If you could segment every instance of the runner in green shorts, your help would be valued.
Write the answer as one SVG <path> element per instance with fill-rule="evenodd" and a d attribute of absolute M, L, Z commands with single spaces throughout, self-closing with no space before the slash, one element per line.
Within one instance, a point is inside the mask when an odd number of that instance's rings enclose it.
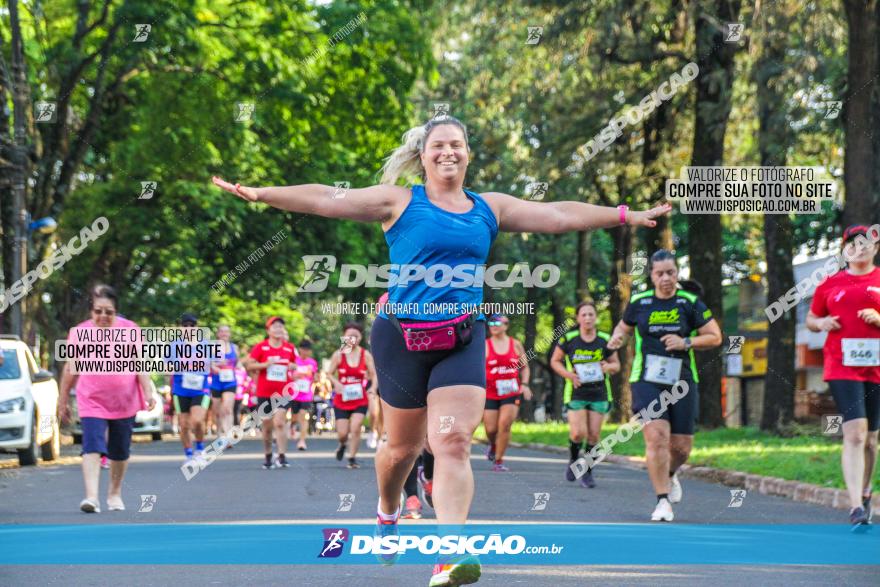
<path fill-rule="evenodd" d="M 576 307 L 576 317 L 579 328 L 566 333 L 559 339 L 553 353 L 550 364 L 554 371 L 565 379 L 564 399 L 567 409 L 570 432 L 570 460 L 566 472 L 566 480 L 574 482 L 577 476 L 571 466 L 579 457 L 582 441 L 586 438 L 585 453 L 589 453 L 600 441 L 602 423 L 611 406 L 612 395 L 609 375 L 618 373 L 621 367 L 616 352 L 607 349 L 606 344 L 610 337 L 607 333 L 596 331 L 597 310 L 593 301 L 583 301 Z M 588 469 L 580 479 L 581 486 L 590 488 L 595 487 L 592 470 Z"/>

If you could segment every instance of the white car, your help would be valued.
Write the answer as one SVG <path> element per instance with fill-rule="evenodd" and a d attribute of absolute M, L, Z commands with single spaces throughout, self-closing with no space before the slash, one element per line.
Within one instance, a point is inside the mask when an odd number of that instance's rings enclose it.
<path fill-rule="evenodd" d="M 156 402 L 152 410 L 144 410 L 136 412 L 133 434 L 150 434 L 153 441 L 161 441 L 162 437 L 164 417 L 164 402 L 163 398 L 156 389 L 154 384 L 150 380 L 150 392 Z M 82 429 L 77 407 L 76 396 L 76 388 L 70 390 L 69 401 L 70 424 L 69 431 L 73 438 L 75 444 L 82 444 Z"/>
<path fill-rule="evenodd" d="M 0 366 L 0 452 L 16 452 L 21 466 L 35 465 L 40 457 L 48 462 L 59 456 L 61 438 L 57 413 L 59 394 L 58 386 L 51 372 L 39 368 L 28 346 L 16 336 L 0 335 L 0 352 L 2 359 Z"/>

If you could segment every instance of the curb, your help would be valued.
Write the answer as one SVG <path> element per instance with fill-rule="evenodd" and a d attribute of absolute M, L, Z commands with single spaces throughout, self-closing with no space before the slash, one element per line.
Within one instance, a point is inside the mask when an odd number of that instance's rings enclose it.
<path fill-rule="evenodd" d="M 684 464 L 679 470 L 684 476 L 701 479 L 728 486 L 757 492 L 761 494 L 785 497 L 797 502 L 807 503 L 840 509 L 850 509 L 849 499 L 846 490 L 824 487 L 805 483 L 729 470 Z M 646 469 L 645 458 L 609 454 L 605 461 L 633 469 Z M 509 445 L 513 447 L 567 455 L 569 450 L 564 447 L 534 443 L 519 443 L 510 441 Z M 880 492 L 872 497 L 872 505 L 875 511 L 880 510 Z M 477 443 L 486 444 L 484 440 L 474 439 Z"/>

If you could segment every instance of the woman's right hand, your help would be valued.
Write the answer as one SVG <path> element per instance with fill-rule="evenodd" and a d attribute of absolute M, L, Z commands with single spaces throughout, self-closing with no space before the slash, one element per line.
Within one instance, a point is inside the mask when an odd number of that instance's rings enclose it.
<path fill-rule="evenodd" d="M 572 382 L 575 388 L 579 387 L 581 385 L 580 380 L 580 379 L 576 373 L 568 372 L 566 374 L 566 379 L 567 379 Z"/>
<path fill-rule="evenodd" d="M 255 202 L 259 201 L 259 197 L 256 189 L 238 184 L 232 184 L 216 176 L 212 177 L 212 182 L 217 186 L 224 190 L 236 195 L 247 201 Z"/>
<path fill-rule="evenodd" d="M 65 424 L 69 424 L 69 418 L 70 414 L 68 404 L 64 401 L 59 401 L 58 408 L 58 415 L 59 421 Z"/>

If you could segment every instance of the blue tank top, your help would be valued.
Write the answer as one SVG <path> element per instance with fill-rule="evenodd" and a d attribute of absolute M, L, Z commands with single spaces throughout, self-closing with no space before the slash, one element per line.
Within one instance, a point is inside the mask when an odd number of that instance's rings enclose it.
<path fill-rule="evenodd" d="M 423 185 L 417 184 L 412 187 L 412 198 L 405 210 L 385 235 L 388 244 L 393 277 L 389 292 L 388 304 L 396 317 L 417 320 L 441 320 L 456 317 L 481 304 L 483 299 L 483 272 L 490 247 L 498 232 L 497 220 L 490 206 L 475 192 L 464 190 L 475 206 L 467 213 L 455 213 L 444 210 L 430 202 Z M 423 275 L 412 275 L 420 266 L 427 269 Z M 379 317 L 388 318 L 384 311 L 379 311 Z"/>
<path fill-rule="evenodd" d="M 215 373 L 211 373 L 210 378 L 210 388 L 213 390 L 222 390 L 231 388 L 237 386 L 235 379 L 228 382 L 224 382 L 220 380 L 220 374 Z M 229 345 L 229 350 L 225 355 L 223 360 L 224 366 L 234 371 L 237 363 L 237 348 L 235 344 L 230 342 Z"/>

